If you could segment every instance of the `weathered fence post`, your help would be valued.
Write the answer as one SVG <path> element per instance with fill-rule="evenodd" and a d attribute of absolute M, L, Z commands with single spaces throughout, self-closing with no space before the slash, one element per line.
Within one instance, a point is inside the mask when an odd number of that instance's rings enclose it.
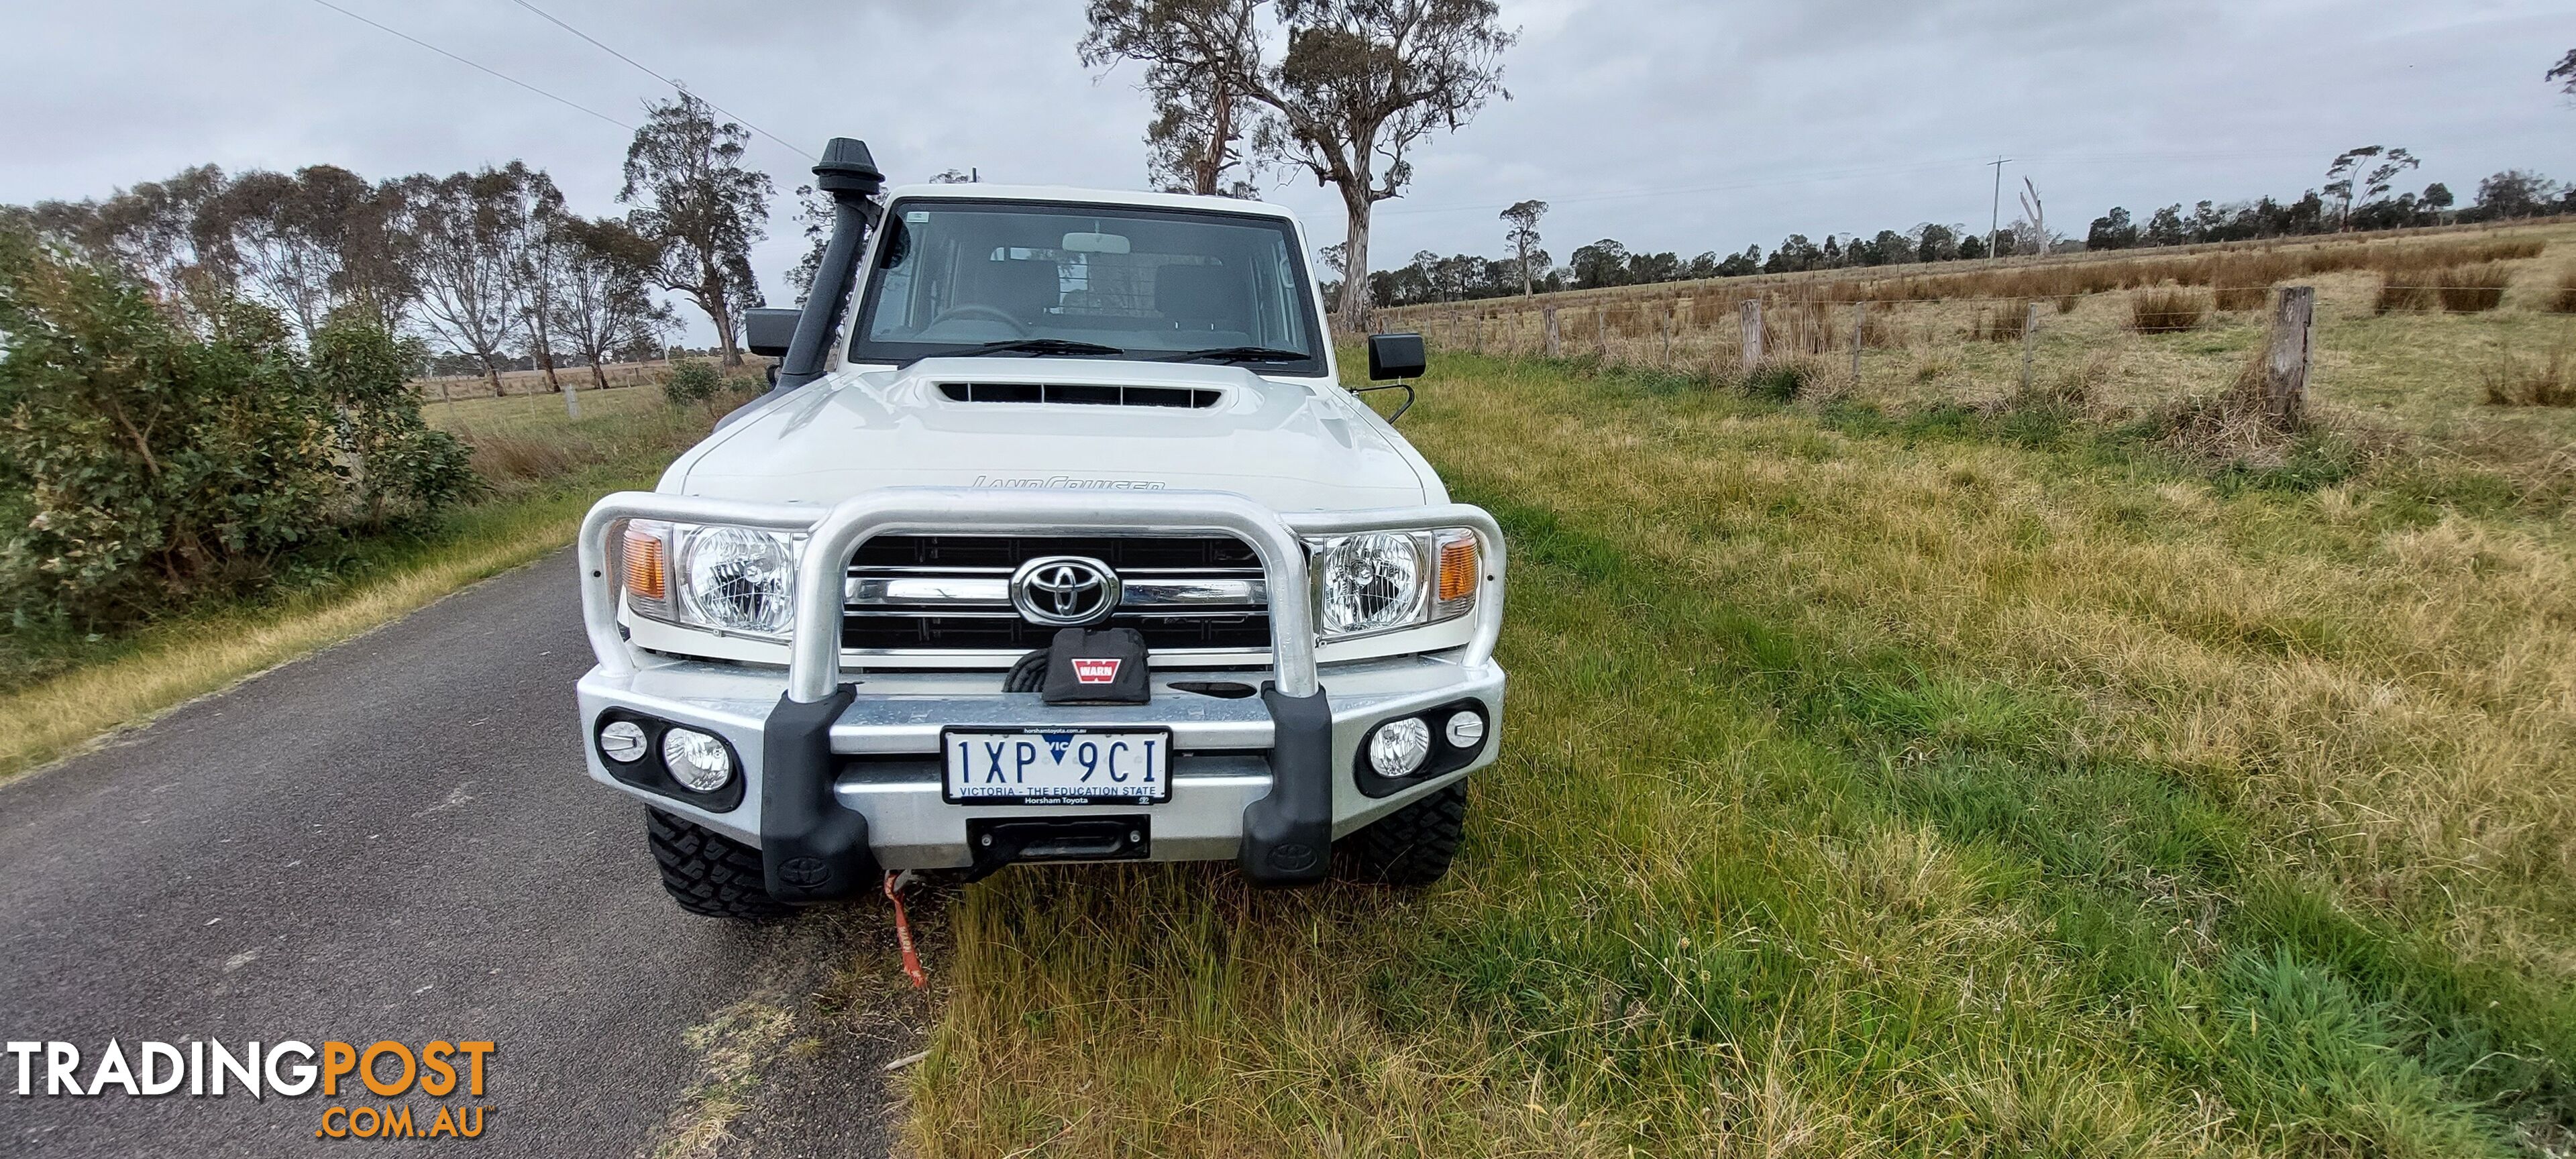
<path fill-rule="evenodd" d="M 1854 316 L 1851 349 L 1851 374 L 1855 385 L 1859 382 L 1861 374 L 1865 326 L 1866 301 L 1855 301 L 1854 306 Z"/>
<path fill-rule="evenodd" d="M 1596 328 L 1595 326 L 1596 354 L 1605 364 L 1608 358 L 1606 321 L 1609 308 L 1605 305 L 1595 308 Z"/>
<path fill-rule="evenodd" d="M 1764 323 L 1761 299 L 1747 299 L 1740 304 L 1740 324 L 1742 339 L 1742 369 L 1749 374 L 1759 368 L 1764 358 Z"/>
<path fill-rule="evenodd" d="M 1674 321 L 1674 303 L 1668 299 L 1664 304 L 1661 320 L 1662 338 L 1662 362 L 1668 370 L 1672 363 L 1672 348 Z"/>
<path fill-rule="evenodd" d="M 1554 305 L 1543 307 L 1544 343 L 1544 352 L 1547 357 L 1553 359 L 1561 356 L 1561 348 L 1558 311 Z"/>
<path fill-rule="evenodd" d="M 2303 419 L 2306 387 L 2312 363 L 2315 291 L 2312 286 L 2283 287 L 2275 305 L 2264 368 L 2263 400 L 2267 416 L 2275 425 L 2285 428 L 2296 427 Z"/>
<path fill-rule="evenodd" d="M 2021 371 L 2021 390 L 2026 395 L 2030 391 L 2032 383 L 2034 343 L 2040 317 L 2040 308 L 2037 300 L 2027 304 L 2023 341 L 2023 355 Z"/>
<path fill-rule="evenodd" d="M 580 416 L 579 406 L 577 398 L 577 388 L 571 379 L 567 377 L 560 381 L 565 400 L 568 418 L 577 420 Z"/>

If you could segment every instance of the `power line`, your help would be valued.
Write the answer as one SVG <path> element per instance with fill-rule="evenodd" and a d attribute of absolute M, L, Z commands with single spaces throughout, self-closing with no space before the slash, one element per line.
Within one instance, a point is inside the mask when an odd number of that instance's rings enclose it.
<path fill-rule="evenodd" d="M 748 119 L 727 110 L 701 95 L 694 93 L 679 81 L 660 73 L 593 37 L 527 0 L 513 0 L 521 7 L 680 92 L 705 102 L 711 109 L 745 126 L 785 148 L 811 160 L 819 160 L 815 155 L 752 123 Z"/>
<path fill-rule="evenodd" d="M 313 0 L 317 4 L 438 54 L 558 103 L 631 132 L 636 131 L 636 127 L 533 85 L 383 24 L 326 0 Z"/>
<path fill-rule="evenodd" d="M 1954 159 L 1800 172 L 1772 178 L 1705 186 L 1653 189 L 1634 189 L 1550 199 L 1556 205 L 1731 191 L 1785 185 L 1796 185 L 1922 170 L 1948 168 L 1973 163 L 1985 163 L 1973 158 Z M 1390 207 L 1376 211 L 1381 215 L 1402 215 L 1444 213 L 1506 208 L 1510 202 L 1432 207 Z"/>

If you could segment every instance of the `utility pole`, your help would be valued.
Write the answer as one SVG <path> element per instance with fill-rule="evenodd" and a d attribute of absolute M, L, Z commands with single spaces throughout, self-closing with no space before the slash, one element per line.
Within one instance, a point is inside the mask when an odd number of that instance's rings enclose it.
<path fill-rule="evenodd" d="M 1995 169 L 1994 191 L 1990 213 L 1990 229 L 1988 253 L 1989 258 L 1998 257 L 2000 189 L 2001 167 L 2011 159 L 1999 155 L 1997 161 L 1990 163 Z"/>

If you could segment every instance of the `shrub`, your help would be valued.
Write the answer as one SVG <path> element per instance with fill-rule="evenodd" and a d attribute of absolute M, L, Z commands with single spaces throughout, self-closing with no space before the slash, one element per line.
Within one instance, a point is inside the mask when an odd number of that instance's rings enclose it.
<path fill-rule="evenodd" d="M 416 342 L 399 340 L 377 326 L 352 316 L 328 321 L 311 339 L 310 360 L 314 383 L 335 410 L 337 441 L 353 491 L 348 497 L 355 524 L 370 531 L 413 523 L 464 496 L 473 484 L 469 450 L 450 435 L 429 428 L 421 415 L 419 396 L 409 382 L 408 369 L 422 359 Z"/>
<path fill-rule="evenodd" d="M 2561 275 L 2545 306 L 2549 312 L 2563 314 L 2576 314 L 2576 270 Z"/>
<path fill-rule="evenodd" d="M 2509 280 L 2509 272 L 2503 264 L 2490 262 L 2478 265 L 2455 267 L 2439 271 L 2434 277 L 2433 286 L 2443 308 L 2454 313 L 2484 312 L 2496 309 L 2501 305 Z"/>
<path fill-rule="evenodd" d="M 47 624 L 91 630 L 137 620 L 195 598 L 239 592 L 265 578 L 286 554 L 353 528 L 380 526 L 434 511 L 468 486 L 465 449 L 420 422 L 416 398 L 402 387 L 409 351 L 361 324 L 334 322 L 315 336 L 312 361 L 297 352 L 275 312 L 235 300 L 211 299 L 199 332 L 181 327 L 140 283 L 120 271 L 83 264 L 20 236 L 0 235 L 0 508 L 26 516 L 0 528 L 0 599 L 17 627 Z"/>
<path fill-rule="evenodd" d="M 675 405 L 693 405 L 714 398 L 724 387 L 724 380 L 713 366 L 702 360 L 690 359 L 675 363 L 663 385 L 666 399 Z"/>
<path fill-rule="evenodd" d="M 2131 297 L 2131 328 L 2142 334 L 2171 333 L 2189 331 L 2199 326 L 2209 311 L 2211 300 L 2205 295 L 2184 288 L 2141 290 Z"/>

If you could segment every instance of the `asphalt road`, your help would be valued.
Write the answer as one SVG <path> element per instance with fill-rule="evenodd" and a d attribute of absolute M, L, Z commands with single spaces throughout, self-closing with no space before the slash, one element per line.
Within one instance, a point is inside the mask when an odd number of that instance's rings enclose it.
<path fill-rule="evenodd" d="M 881 905 L 813 913 L 781 926 L 749 929 L 680 913 L 659 891 L 638 806 L 583 776 L 571 685 L 589 665 L 569 556 L 559 555 L 459 594 L 395 624 L 186 707 L 117 743 L 0 788 L 0 1038 L 77 1043 L 83 1080 L 110 1038 L 170 1042 L 492 1040 L 485 1097 L 303 1097 L 42 1097 L 17 1097 L 14 1059 L 0 1054 L 0 1153 L 40 1156 L 333 1154 L 386 1143 L 316 1138 L 327 1106 L 408 1105 L 423 1128 L 441 1105 L 490 1107 L 483 1136 L 470 1143 L 409 1141 L 390 1148 L 501 1155 L 884 1154 L 895 1123 L 881 1064 L 916 1049 L 927 1008 L 902 985 Z"/>

